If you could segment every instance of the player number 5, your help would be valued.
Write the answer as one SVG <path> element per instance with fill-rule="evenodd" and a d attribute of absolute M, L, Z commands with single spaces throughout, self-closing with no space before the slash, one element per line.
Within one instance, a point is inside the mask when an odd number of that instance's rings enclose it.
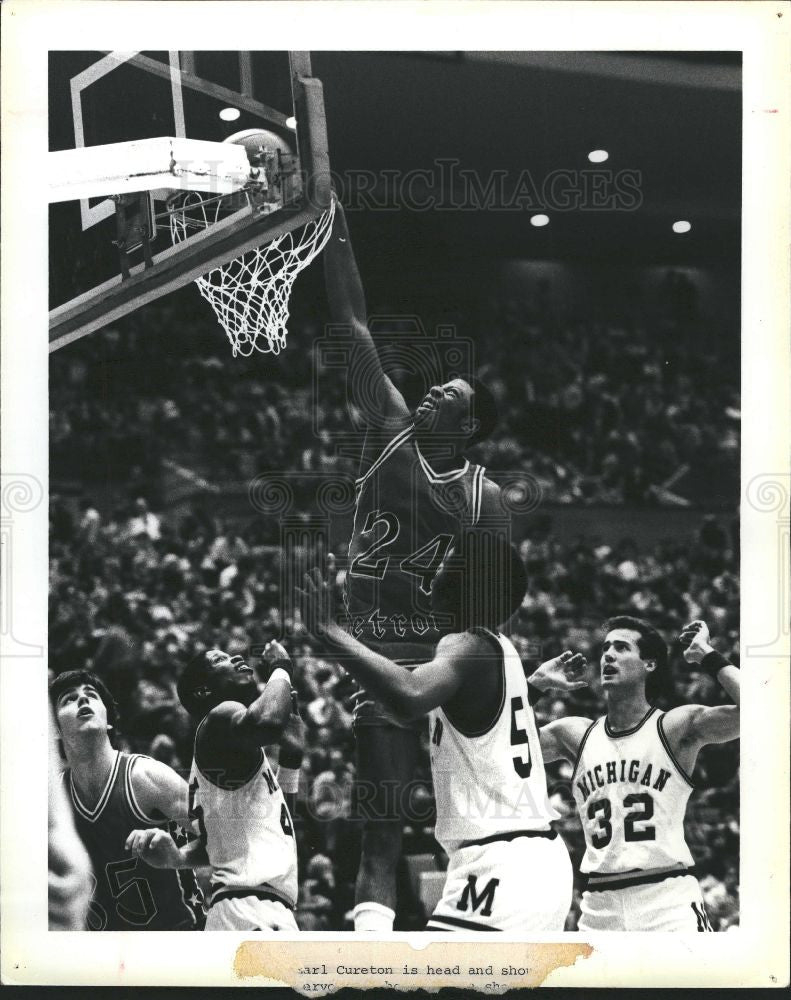
<path fill-rule="evenodd" d="M 524 746 L 526 759 L 520 755 L 512 758 L 514 768 L 519 777 L 525 779 L 529 777 L 532 769 L 532 761 L 527 730 L 520 728 L 517 722 L 517 712 L 523 711 L 524 707 L 523 699 L 518 696 L 511 699 L 511 746 Z"/>
<path fill-rule="evenodd" d="M 111 892 L 116 901 L 116 909 L 119 916 L 129 924 L 142 927 L 148 924 L 158 912 L 148 880 L 141 876 L 132 874 L 138 867 L 138 857 L 111 862 L 106 865 L 106 873 Z"/>

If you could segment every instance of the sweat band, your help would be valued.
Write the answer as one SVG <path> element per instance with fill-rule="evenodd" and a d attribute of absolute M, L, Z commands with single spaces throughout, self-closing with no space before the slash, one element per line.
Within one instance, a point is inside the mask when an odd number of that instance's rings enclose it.
<path fill-rule="evenodd" d="M 716 680 L 718 674 L 721 669 L 727 666 L 732 666 L 729 660 L 716 650 L 712 650 L 703 657 L 699 664 L 700 668 L 707 673 Z"/>
<path fill-rule="evenodd" d="M 300 771 L 299 767 L 295 768 L 291 768 L 285 767 L 281 764 L 278 770 L 277 780 L 283 794 L 292 794 L 298 792 Z"/>

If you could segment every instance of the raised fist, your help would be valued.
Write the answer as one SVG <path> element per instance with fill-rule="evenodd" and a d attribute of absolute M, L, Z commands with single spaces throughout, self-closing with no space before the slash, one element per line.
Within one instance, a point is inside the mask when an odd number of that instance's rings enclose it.
<path fill-rule="evenodd" d="M 679 642 L 684 651 L 684 658 L 689 663 L 700 663 L 706 654 L 712 651 L 709 631 L 705 622 L 701 620 L 696 620 L 683 627 L 679 637 Z"/>

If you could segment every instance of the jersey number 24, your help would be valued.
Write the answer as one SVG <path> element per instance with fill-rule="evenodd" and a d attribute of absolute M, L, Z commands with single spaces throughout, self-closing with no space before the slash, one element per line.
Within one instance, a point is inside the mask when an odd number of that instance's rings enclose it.
<path fill-rule="evenodd" d="M 352 560 L 349 570 L 351 575 L 382 580 L 386 574 L 390 560 L 390 554 L 377 555 L 393 543 L 400 533 L 400 522 L 394 513 L 377 509 L 369 512 L 362 530 L 362 534 L 368 534 L 380 525 L 384 527 L 384 532 L 370 545 Z M 399 565 L 401 571 L 418 578 L 421 591 L 426 595 L 430 594 L 430 583 L 454 539 L 451 534 L 438 534 L 427 543 L 416 550 L 402 560 Z"/>

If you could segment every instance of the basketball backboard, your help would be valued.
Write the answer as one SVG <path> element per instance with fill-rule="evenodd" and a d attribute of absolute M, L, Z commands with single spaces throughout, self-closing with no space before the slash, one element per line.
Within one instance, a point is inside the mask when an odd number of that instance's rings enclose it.
<path fill-rule="evenodd" d="M 168 191 L 164 189 L 146 196 L 134 226 L 151 237 L 151 245 L 123 259 L 117 248 L 118 203 L 105 195 L 52 203 L 49 208 L 50 295 L 50 350 L 64 345 L 193 280 L 217 265 L 318 216 L 330 203 L 329 165 L 321 83 L 312 77 L 308 52 L 80 52 L 52 51 L 49 57 L 49 147 L 51 152 L 170 136 L 217 143 L 245 129 L 264 128 L 284 138 L 297 153 L 299 182 L 293 186 L 291 198 L 277 211 L 263 215 L 250 207 L 174 247 L 165 211 Z"/>

